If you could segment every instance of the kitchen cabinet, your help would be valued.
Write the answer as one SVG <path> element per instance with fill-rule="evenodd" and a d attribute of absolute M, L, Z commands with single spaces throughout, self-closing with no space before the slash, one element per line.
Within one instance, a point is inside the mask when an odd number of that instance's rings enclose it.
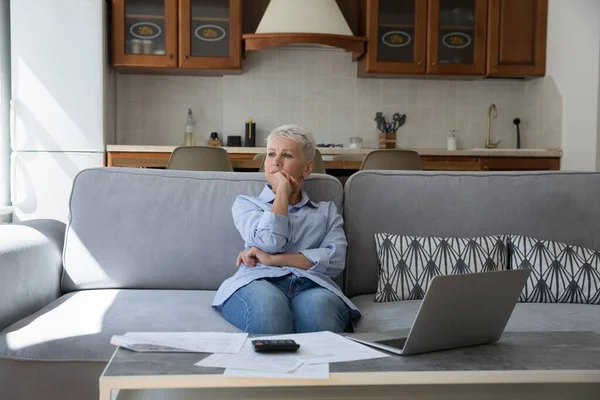
<path fill-rule="evenodd" d="M 548 0 L 489 0 L 489 19 L 487 65 L 488 76 L 497 77 L 511 77 L 544 76 L 546 69 L 546 56 L 548 5 Z"/>
<path fill-rule="evenodd" d="M 359 33 L 368 38 L 366 55 L 359 61 L 359 76 L 406 75 L 432 75 L 439 76 L 450 75 L 472 77 L 528 77 L 545 76 L 546 56 L 548 0 L 361 0 Z"/>
<path fill-rule="evenodd" d="M 482 157 L 480 160 L 480 170 L 485 171 L 528 171 L 535 170 L 539 171 L 548 170 L 560 170 L 560 158 L 549 158 L 527 157 Z"/>
<path fill-rule="evenodd" d="M 241 0 L 113 0 L 114 66 L 124 72 L 158 72 L 162 69 L 174 74 L 207 71 L 234 71 L 241 72 L 241 56 L 242 12 Z"/>
<path fill-rule="evenodd" d="M 113 36 L 114 66 L 171 67 L 177 67 L 177 0 L 158 0 L 154 1 L 134 0 L 113 0 Z"/>
<path fill-rule="evenodd" d="M 485 56 L 487 17 L 487 0 L 363 0 L 362 7 L 365 22 L 363 33 L 368 39 L 367 52 L 359 64 L 360 73 L 395 74 L 472 75 L 485 76 Z"/>
<path fill-rule="evenodd" d="M 429 0 L 428 9 L 428 33 L 427 54 L 428 60 L 427 73 L 441 75 L 460 75 L 485 76 L 487 13 L 488 0 Z"/>

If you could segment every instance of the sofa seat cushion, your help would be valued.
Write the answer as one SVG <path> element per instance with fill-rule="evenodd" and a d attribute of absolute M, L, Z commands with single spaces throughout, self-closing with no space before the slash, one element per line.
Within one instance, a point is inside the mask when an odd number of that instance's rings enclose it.
<path fill-rule="evenodd" d="M 229 323 L 216 311 L 210 307 L 215 291 L 155 290 L 90 290 L 70 293 L 61 297 L 36 313 L 12 325 L 0 333 L 0 359 L 15 359 L 69 361 L 108 361 L 115 350 L 115 346 L 110 344 L 111 337 L 116 334 L 123 334 L 129 331 L 209 331 L 240 332 L 237 328 Z"/>
<path fill-rule="evenodd" d="M 506 331 L 593 331 L 600 334 L 600 306 L 581 304 L 517 303 L 506 327 Z M 422 300 L 381 303 L 374 302 L 374 294 L 352 297 L 351 301 L 361 310 L 362 318 L 354 322 L 354 328 L 357 333 L 390 331 L 411 328 Z"/>

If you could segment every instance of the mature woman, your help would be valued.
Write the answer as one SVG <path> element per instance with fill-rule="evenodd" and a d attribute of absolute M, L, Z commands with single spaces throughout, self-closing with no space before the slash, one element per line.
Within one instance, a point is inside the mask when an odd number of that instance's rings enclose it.
<path fill-rule="evenodd" d="M 248 333 L 293 333 L 322 331 L 343 332 L 352 318 L 359 318 L 360 314 L 356 306 L 347 299 L 332 279 L 344 270 L 347 245 L 341 216 L 332 202 L 313 202 L 302 188 L 305 180 L 311 173 L 316 150 L 315 142 L 311 134 L 298 126 L 286 125 L 275 129 L 267 138 L 267 154 L 264 167 L 267 184 L 258 197 L 240 196 L 234 202 L 232 210 L 235 225 L 245 242 L 245 248 L 237 258 L 238 272 L 221 285 L 213 302 L 213 307 L 220 311 L 226 320 Z"/>

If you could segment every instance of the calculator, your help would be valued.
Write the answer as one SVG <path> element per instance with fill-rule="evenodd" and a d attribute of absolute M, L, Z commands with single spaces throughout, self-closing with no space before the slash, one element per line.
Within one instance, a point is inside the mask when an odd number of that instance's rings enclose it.
<path fill-rule="evenodd" d="M 256 352 L 264 353 L 287 352 L 295 352 L 299 349 L 300 345 L 293 340 L 288 339 L 280 340 L 276 340 L 258 339 L 251 342 Z"/>

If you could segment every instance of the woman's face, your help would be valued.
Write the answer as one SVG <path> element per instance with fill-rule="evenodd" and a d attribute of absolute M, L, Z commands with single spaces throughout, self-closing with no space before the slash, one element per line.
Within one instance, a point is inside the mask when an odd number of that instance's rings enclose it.
<path fill-rule="evenodd" d="M 268 143 L 267 153 L 264 166 L 266 179 L 269 183 L 272 183 L 273 176 L 276 172 L 285 171 L 300 182 L 310 174 L 312 170 L 312 161 L 307 160 L 301 149 L 301 144 L 297 141 L 283 137 L 276 137 Z"/>

